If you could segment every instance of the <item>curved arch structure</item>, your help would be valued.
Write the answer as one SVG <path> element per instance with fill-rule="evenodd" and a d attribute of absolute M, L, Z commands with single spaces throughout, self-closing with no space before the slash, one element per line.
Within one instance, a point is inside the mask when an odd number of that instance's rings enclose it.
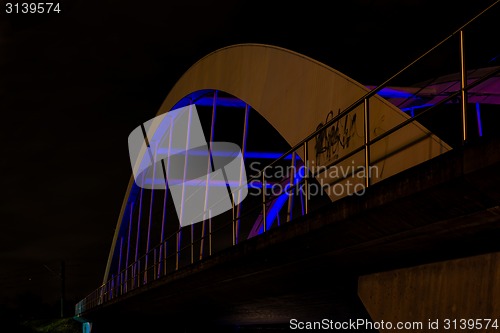
<path fill-rule="evenodd" d="M 297 144 L 320 126 L 369 92 L 367 88 L 349 77 L 319 62 L 300 54 L 275 46 L 255 44 L 241 44 L 223 48 L 207 55 L 194 64 L 178 81 L 171 90 L 158 111 L 158 116 L 184 104 L 187 99 L 200 95 L 200 91 L 213 90 L 226 92 L 245 102 L 260 113 L 281 135 L 291 147 Z M 369 126 L 365 126 L 363 105 L 340 119 L 338 123 L 311 142 L 308 147 L 310 158 L 304 159 L 303 150 L 296 150 L 303 160 L 307 160 L 310 168 L 328 165 L 365 144 L 364 132 L 368 130 L 370 140 L 408 119 L 408 115 L 376 94 L 369 102 Z M 370 180 L 374 183 L 450 150 L 451 148 L 418 123 L 414 122 L 371 146 L 369 165 L 377 168 L 375 176 Z M 323 183 L 330 184 L 345 183 L 346 179 L 358 183 L 365 182 L 352 172 L 365 165 L 364 152 L 360 151 L 339 164 L 334 173 L 317 173 L 317 179 Z M 104 278 L 107 282 L 114 249 L 116 245 L 121 222 L 124 218 L 127 200 L 131 193 L 134 181 L 132 176 L 119 218 Z M 332 201 L 344 195 L 337 193 L 327 192 Z"/>

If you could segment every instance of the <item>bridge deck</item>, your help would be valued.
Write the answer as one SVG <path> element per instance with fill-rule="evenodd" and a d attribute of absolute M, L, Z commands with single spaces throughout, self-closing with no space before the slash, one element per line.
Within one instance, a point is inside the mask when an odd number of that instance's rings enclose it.
<path fill-rule="evenodd" d="M 148 323 L 159 322 L 164 328 L 217 325 L 287 325 L 290 319 L 311 320 L 369 317 L 357 295 L 357 278 L 364 274 L 500 250 L 500 220 L 500 139 L 491 139 L 467 145 L 463 149 L 453 150 L 374 185 L 369 188 L 364 196 L 348 197 L 217 254 L 160 279 L 85 313 L 84 317 L 96 322 L 96 328 L 123 324 L 128 327 L 135 322 L 143 328 Z"/>

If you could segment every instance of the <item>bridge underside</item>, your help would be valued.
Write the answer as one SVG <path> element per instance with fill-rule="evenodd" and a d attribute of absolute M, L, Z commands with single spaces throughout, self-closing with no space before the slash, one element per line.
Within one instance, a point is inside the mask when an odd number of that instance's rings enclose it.
<path fill-rule="evenodd" d="M 500 139 L 486 140 L 451 151 L 369 187 L 364 196 L 346 197 L 308 215 L 239 244 L 193 265 L 187 267 L 85 313 L 84 317 L 94 322 L 94 332 L 116 331 L 120 327 L 160 327 L 162 331 L 195 331 L 212 325 L 230 331 L 244 331 L 254 328 L 273 327 L 278 331 L 289 326 L 289 320 L 312 321 L 326 318 L 338 321 L 346 319 L 370 318 L 370 303 L 378 300 L 361 299 L 358 295 L 358 281 L 375 273 L 500 251 Z M 435 294 L 444 305 L 447 296 Z M 460 292 L 474 297 L 473 290 Z M 402 297 L 395 302 L 412 302 Z"/>

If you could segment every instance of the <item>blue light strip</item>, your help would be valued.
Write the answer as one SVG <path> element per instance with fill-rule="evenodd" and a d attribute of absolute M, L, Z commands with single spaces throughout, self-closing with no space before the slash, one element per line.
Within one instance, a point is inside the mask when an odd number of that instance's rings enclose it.
<path fill-rule="evenodd" d="M 481 118 L 480 105 L 479 103 L 476 103 L 476 112 L 478 127 L 478 132 L 480 137 L 484 136 L 483 135 L 482 122 Z"/>
<path fill-rule="evenodd" d="M 280 158 L 283 154 L 284 153 L 264 152 L 246 152 L 245 154 L 245 158 L 262 159 L 276 159 Z M 292 156 L 292 154 L 288 154 L 284 159 L 289 160 L 291 160 Z"/>
<path fill-rule="evenodd" d="M 245 159 L 273 159 L 273 160 L 277 159 L 283 155 L 283 153 L 277 152 L 245 152 Z M 161 154 L 169 156 L 170 154 L 174 155 L 178 153 L 184 153 L 184 150 L 180 149 L 172 149 L 168 155 L 165 148 L 158 149 L 158 154 Z M 212 151 L 212 156 L 218 156 L 229 157 L 235 155 L 232 153 L 221 151 Z M 193 151 L 189 151 L 189 155 L 198 156 L 208 156 L 207 152 L 199 150 L 195 150 Z M 292 156 L 291 153 L 284 158 L 286 160 L 291 160 Z"/>
<path fill-rule="evenodd" d="M 406 112 L 411 111 L 409 112 L 414 112 L 414 109 L 430 107 L 434 105 L 435 104 L 422 104 L 424 105 L 413 106 L 411 107 L 401 108 L 402 111 Z"/>
<path fill-rule="evenodd" d="M 268 212 L 266 216 L 266 221 L 268 221 L 268 225 L 267 228 L 270 228 L 277 217 L 280 211 L 283 206 L 287 201 L 289 195 L 294 195 L 294 193 L 289 194 L 285 192 L 278 197 L 272 205 Z M 294 187 L 290 190 L 295 191 L 295 188 L 302 179 L 300 171 L 300 167 L 295 174 L 294 179 Z M 258 234 L 262 234 L 264 232 L 263 225 L 259 228 Z"/>
<path fill-rule="evenodd" d="M 414 94 L 411 93 L 403 90 L 399 90 L 396 88 L 385 87 L 380 90 L 378 94 L 382 97 L 387 98 L 407 98 L 414 97 Z"/>
<path fill-rule="evenodd" d="M 269 210 L 266 217 L 267 225 L 268 230 L 272 225 L 277 217 L 279 213 L 279 212 L 288 199 L 288 195 L 287 193 L 283 193 L 276 199 L 272 206 Z M 264 226 L 262 225 L 259 230 L 258 234 L 262 234 L 264 232 L 263 228 Z"/>

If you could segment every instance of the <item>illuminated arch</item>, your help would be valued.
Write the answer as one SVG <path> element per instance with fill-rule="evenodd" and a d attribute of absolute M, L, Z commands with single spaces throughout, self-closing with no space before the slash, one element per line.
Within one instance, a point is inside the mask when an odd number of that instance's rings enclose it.
<path fill-rule="evenodd" d="M 274 46 L 257 44 L 241 44 L 227 47 L 214 51 L 201 59 L 189 68 L 168 93 L 157 114 L 163 114 L 179 106 L 190 98 L 195 98 L 205 91 L 223 91 L 236 97 L 256 110 L 277 130 L 290 146 L 294 146 L 314 131 L 330 117 L 345 109 L 369 91 L 366 87 L 345 75 L 317 61 L 295 52 Z M 400 131 L 372 146 L 371 165 L 380 166 L 384 173 L 373 182 L 379 181 L 449 150 L 451 148 L 418 123 L 413 123 L 405 129 L 404 133 Z M 343 133 L 349 140 L 340 145 L 338 140 L 325 148 L 318 140 L 309 147 L 314 151 L 311 160 L 320 165 L 324 165 L 363 144 L 363 110 L 361 106 L 347 117 L 342 128 Z M 389 102 L 378 96 L 374 96 L 370 101 L 370 134 L 372 138 L 408 119 L 407 115 Z M 131 177 L 118 222 L 109 257 L 104 280 L 107 280 L 121 224 L 126 212 L 126 205 L 133 186 L 133 177 Z M 344 162 L 345 167 L 362 164 L 361 156 L 354 155 L 352 159 Z M 303 152 L 297 151 L 301 158 Z M 328 132 L 333 136 L 336 132 Z"/>

